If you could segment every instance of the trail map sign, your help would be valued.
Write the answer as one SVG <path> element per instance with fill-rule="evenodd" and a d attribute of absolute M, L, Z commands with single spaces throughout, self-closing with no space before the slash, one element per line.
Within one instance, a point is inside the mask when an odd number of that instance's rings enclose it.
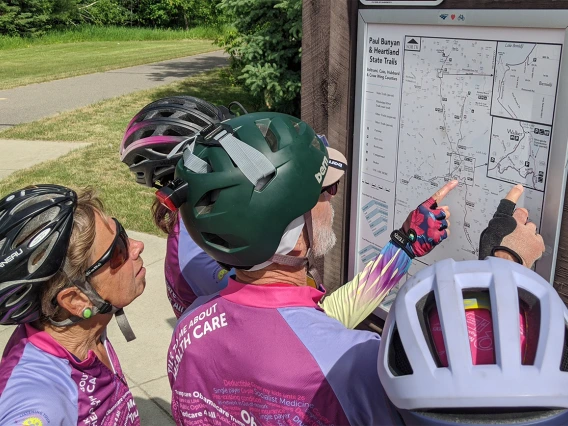
<path fill-rule="evenodd" d="M 567 77 L 564 62 L 568 11 L 450 10 L 359 10 L 358 49 L 352 200 L 352 216 L 349 270 L 351 276 L 379 253 L 395 226 L 400 227 L 410 211 L 448 181 L 457 178 L 460 185 L 446 198 L 451 210 L 451 237 L 430 254 L 413 262 L 409 275 L 438 260 L 451 257 L 457 260 L 477 259 L 479 235 L 492 216 L 499 201 L 514 184 L 522 184 L 526 190 L 519 204 L 528 209 L 547 245 L 547 254 L 536 264 L 536 271 L 549 281 L 553 280 L 566 176 L 568 129 Z M 380 307 L 384 314 L 394 299 L 395 290 Z"/>

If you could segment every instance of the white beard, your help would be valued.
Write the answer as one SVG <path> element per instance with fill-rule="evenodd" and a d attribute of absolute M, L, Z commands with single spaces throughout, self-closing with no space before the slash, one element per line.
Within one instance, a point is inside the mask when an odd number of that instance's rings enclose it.
<path fill-rule="evenodd" d="M 317 221 L 314 221 L 313 226 L 313 252 L 315 257 L 322 257 L 329 253 L 336 243 L 337 238 L 333 230 L 333 225 L 334 211 L 333 206 L 329 204 L 331 213 L 328 221 L 324 220 L 328 218 L 322 218 Z"/>

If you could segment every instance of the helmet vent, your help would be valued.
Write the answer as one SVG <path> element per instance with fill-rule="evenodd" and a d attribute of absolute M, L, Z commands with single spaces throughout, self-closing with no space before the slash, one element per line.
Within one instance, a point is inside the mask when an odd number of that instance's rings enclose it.
<path fill-rule="evenodd" d="M 297 133 L 300 134 L 300 124 L 297 122 L 293 122 L 294 127 Z"/>
<path fill-rule="evenodd" d="M 413 374 L 413 370 L 409 361 L 400 337 L 396 324 L 394 327 L 388 352 L 388 363 L 391 373 L 396 376 L 404 376 Z"/>
<path fill-rule="evenodd" d="M 273 173 L 265 177 L 260 179 L 257 183 L 254 190 L 260 192 L 264 190 L 269 183 L 273 180 L 276 175 L 276 172 Z"/>
<path fill-rule="evenodd" d="M 270 128 L 271 119 L 267 118 L 266 119 L 262 119 L 255 122 L 256 125 L 261 132 L 272 152 L 277 152 L 279 148 L 278 140 L 274 132 Z"/>
<path fill-rule="evenodd" d="M 196 212 L 196 216 L 202 216 L 211 213 L 213 207 L 219 196 L 220 191 L 219 189 L 210 191 L 203 195 L 200 200 L 196 203 L 195 208 Z"/>
<path fill-rule="evenodd" d="M 436 350 L 432 335 L 430 332 L 430 315 L 436 307 L 435 293 L 432 291 L 424 296 L 417 302 L 416 307 L 417 314 L 421 328 L 431 355 L 437 367 L 442 369 L 443 365 Z"/>
<path fill-rule="evenodd" d="M 138 136 L 134 138 L 135 140 L 144 139 L 149 137 L 153 135 L 156 129 L 155 128 L 151 128 L 149 129 L 147 128 L 141 132 Z"/>
<path fill-rule="evenodd" d="M 140 155 L 136 155 L 133 161 L 133 166 L 134 166 L 138 165 L 146 160 L 146 158 Z"/>
<path fill-rule="evenodd" d="M 38 196 L 31 197 L 23 201 L 16 206 L 11 212 L 12 216 L 13 215 L 21 211 L 27 207 L 34 204 L 38 204 L 44 201 L 50 200 L 54 200 L 60 197 L 55 194 L 46 194 Z"/>
<path fill-rule="evenodd" d="M 44 229 L 41 229 L 50 222 L 56 218 L 60 211 L 60 209 L 57 205 L 45 210 L 45 211 L 29 220 L 20 232 L 17 237 L 13 243 L 12 248 L 15 248 L 22 244 L 23 242 L 32 238 Z"/>
<path fill-rule="evenodd" d="M 205 105 L 200 102 L 196 102 L 195 105 L 196 109 L 201 112 L 202 112 L 211 117 L 217 117 L 217 113 L 211 108 Z"/>
<path fill-rule="evenodd" d="M 278 144 L 278 140 L 276 136 L 270 128 L 268 128 L 266 133 L 265 135 L 265 139 L 267 142 L 272 152 L 277 152 L 279 148 Z"/>
<path fill-rule="evenodd" d="M 539 300 L 531 293 L 522 288 L 518 288 L 519 305 L 522 317 L 525 322 L 525 328 L 526 348 L 524 356 L 522 360 L 522 365 L 534 365 L 534 363 L 539 342 L 541 318 L 541 308 Z"/>
<path fill-rule="evenodd" d="M 560 371 L 564 372 L 568 372 L 568 324 L 566 324 L 565 327 L 565 332 L 563 349 L 562 356 L 560 364 Z"/>
<path fill-rule="evenodd" d="M 322 144 L 321 140 L 317 137 L 315 137 L 312 139 L 311 146 L 313 147 L 319 151 L 323 150 L 322 149 Z"/>
<path fill-rule="evenodd" d="M 16 292 L 14 292 L 4 304 L 7 307 L 11 307 L 17 304 L 25 297 L 26 297 L 32 288 L 32 284 L 27 284 L 29 285 L 24 285 L 20 286 Z"/>
<path fill-rule="evenodd" d="M 202 235 L 205 240 L 209 243 L 213 245 L 219 246 L 226 249 L 230 249 L 232 248 L 231 244 L 216 234 L 214 234 L 203 232 Z"/>
<path fill-rule="evenodd" d="M 34 303 L 33 301 L 29 301 L 26 303 L 10 315 L 11 319 L 15 321 L 19 321 L 21 316 L 28 315 L 30 310 L 30 309 Z"/>
<path fill-rule="evenodd" d="M 211 123 L 209 122 L 204 120 L 198 116 L 194 113 L 183 113 L 179 114 L 179 119 L 181 119 L 190 123 L 193 123 L 201 127 L 205 127 Z"/>
<path fill-rule="evenodd" d="M 28 270 L 31 274 L 40 268 L 51 253 L 54 246 L 59 236 L 59 232 L 55 231 L 52 236 L 40 244 L 30 257 L 28 261 Z M 65 255 L 61 254 L 61 259 L 65 259 Z"/>
<path fill-rule="evenodd" d="M 162 135 L 167 136 L 183 136 L 179 129 L 172 127 L 168 127 L 167 129 L 163 131 Z"/>

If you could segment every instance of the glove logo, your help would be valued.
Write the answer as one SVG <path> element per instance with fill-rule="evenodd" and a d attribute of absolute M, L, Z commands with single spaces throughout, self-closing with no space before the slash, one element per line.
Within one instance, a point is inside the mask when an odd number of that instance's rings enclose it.
<path fill-rule="evenodd" d="M 322 164 L 318 173 L 315 174 L 315 177 L 318 183 L 321 183 L 327 172 L 328 164 L 328 158 L 326 157 L 323 158 Z"/>

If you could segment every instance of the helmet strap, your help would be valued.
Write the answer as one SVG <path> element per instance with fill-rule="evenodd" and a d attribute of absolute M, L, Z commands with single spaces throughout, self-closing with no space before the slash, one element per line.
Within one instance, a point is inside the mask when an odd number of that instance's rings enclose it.
<path fill-rule="evenodd" d="M 270 258 L 270 262 L 282 265 L 296 267 L 303 267 L 307 265 L 308 274 L 313 278 L 318 288 L 323 285 L 320 275 L 315 266 L 315 257 L 312 250 L 313 244 L 313 228 L 311 211 L 304 214 L 304 219 L 306 228 L 308 235 L 308 249 L 305 257 L 298 257 L 287 255 L 275 254 Z"/>
<path fill-rule="evenodd" d="M 127 319 L 123 308 L 116 307 L 103 299 L 87 280 L 76 280 L 71 282 L 84 293 L 93 305 L 91 317 L 98 314 L 114 314 L 119 327 L 127 342 L 133 341 L 136 337 Z M 62 321 L 54 321 L 50 319 L 51 324 L 58 327 L 74 325 L 86 319 L 74 315 L 67 319 Z"/>

